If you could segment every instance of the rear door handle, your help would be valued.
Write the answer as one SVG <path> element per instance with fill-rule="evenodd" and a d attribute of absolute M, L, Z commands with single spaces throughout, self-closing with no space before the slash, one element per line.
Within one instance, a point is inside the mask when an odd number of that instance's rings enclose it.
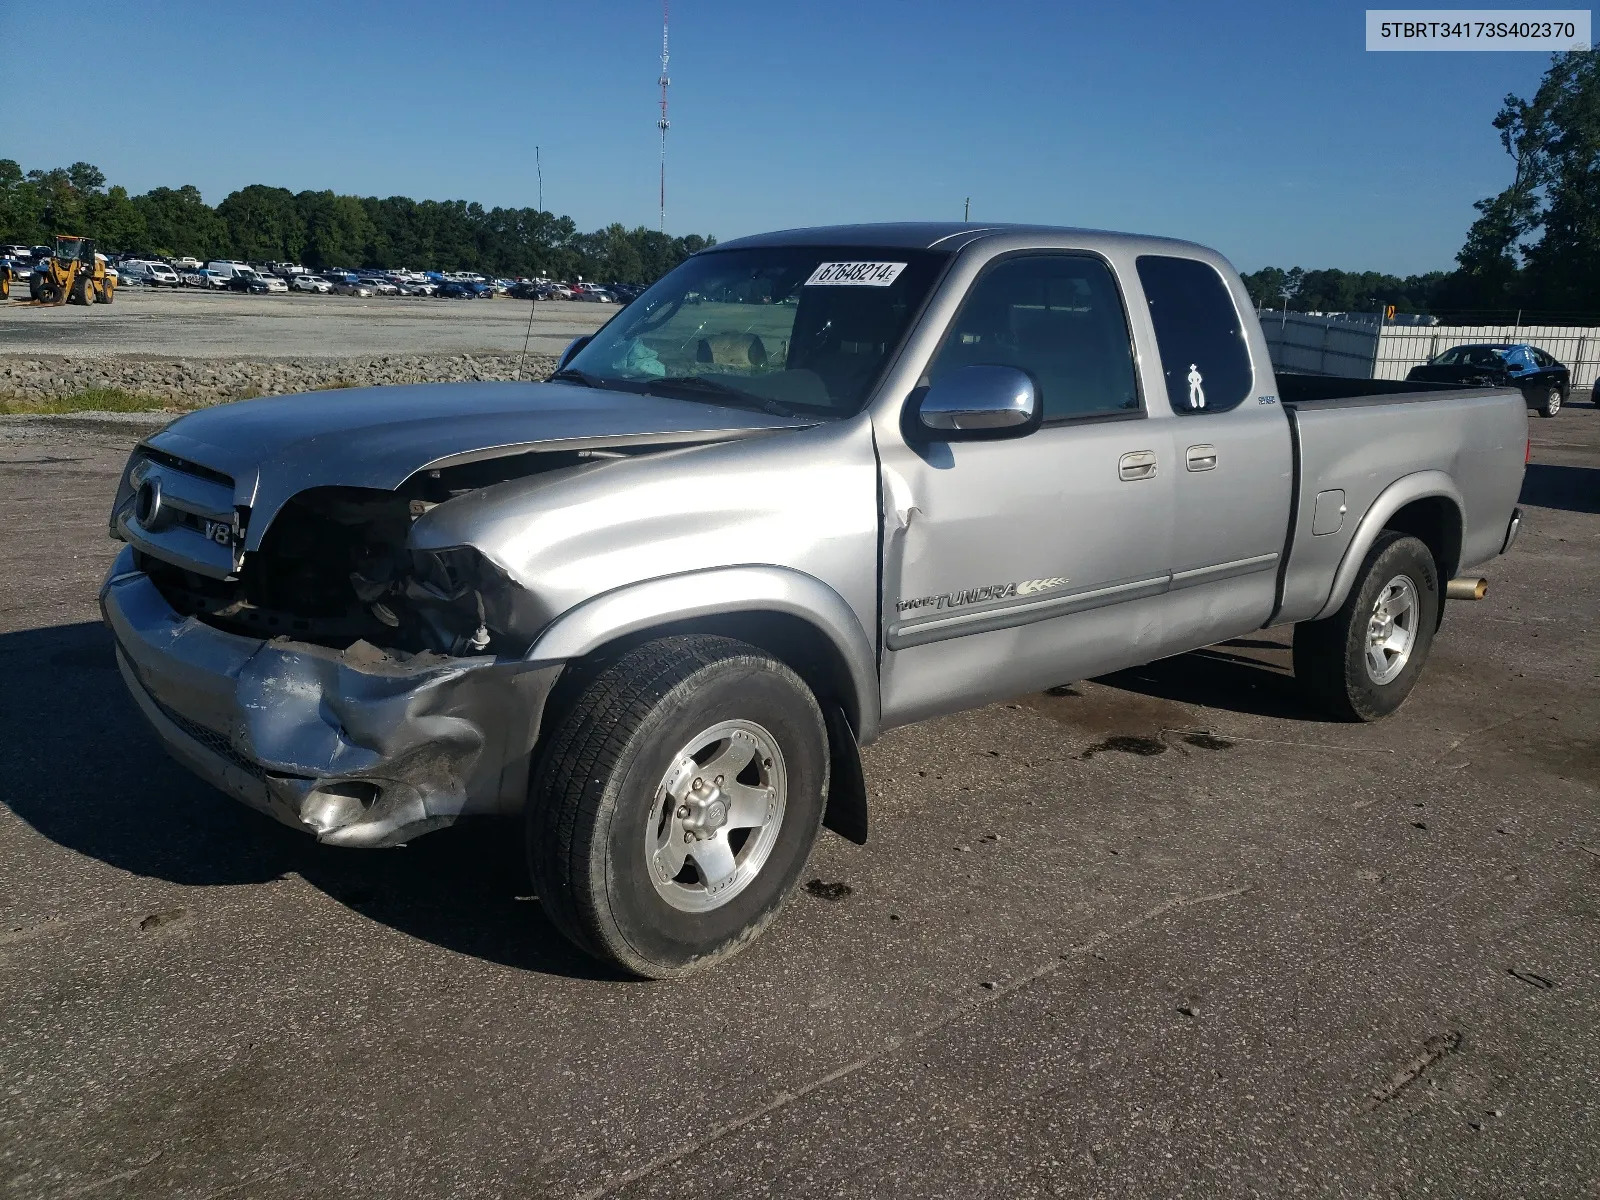
<path fill-rule="evenodd" d="M 1217 465 L 1217 452 L 1215 446 L 1203 444 L 1189 447 L 1186 452 L 1186 469 L 1191 472 L 1209 471 L 1215 469 Z"/>
<path fill-rule="evenodd" d="M 1119 461 L 1119 478 L 1124 481 L 1134 481 L 1154 478 L 1157 472 L 1157 457 L 1154 451 L 1139 451 L 1123 454 Z"/>

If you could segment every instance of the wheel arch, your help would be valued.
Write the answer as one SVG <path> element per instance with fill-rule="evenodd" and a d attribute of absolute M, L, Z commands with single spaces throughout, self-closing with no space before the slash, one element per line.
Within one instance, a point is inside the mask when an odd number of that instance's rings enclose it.
<path fill-rule="evenodd" d="M 1362 517 L 1338 567 L 1328 599 L 1312 620 L 1328 618 L 1343 604 L 1370 549 L 1384 531 L 1395 531 L 1418 537 L 1429 548 L 1441 573 L 1440 588 L 1454 575 L 1459 563 L 1464 523 L 1464 501 L 1453 480 L 1443 471 L 1424 471 L 1403 477 L 1381 492 Z"/>
<path fill-rule="evenodd" d="M 842 708 L 859 743 L 875 740 L 879 726 L 879 700 L 875 651 L 861 623 L 839 592 L 811 575 L 779 566 L 742 566 L 685 573 L 632 584 L 586 601 L 556 619 L 537 637 L 526 655 L 530 660 L 573 662 L 606 656 L 641 641 L 683 633 L 709 633 L 738 638 L 766 650 L 790 665 L 822 700 L 832 700 Z"/>
<path fill-rule="evenodd" d="M 824 714 L 830 754 L 830 783 L 824 824 L 847 839 L 864 845 L 868 830 L 867 796 L 858 747 L 877 738 L 880 713 L 876 656 L 862 626 L 843 598 L 823 581 L 788 568 L 751 566 L 695 572 L 634 584 L 587 601 L 556 620 L 533 642 L 528 658 L 566 663 L 544 709 L 539 741 L 591 674 L 635 645 L 658 638 L 690 633 L 726 636 L 763 649 L 792 668 L 815 694 Z"/>

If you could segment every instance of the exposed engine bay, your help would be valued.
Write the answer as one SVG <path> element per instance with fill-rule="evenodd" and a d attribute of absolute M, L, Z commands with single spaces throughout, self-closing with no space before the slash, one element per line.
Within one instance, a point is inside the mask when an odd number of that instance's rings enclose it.
<path fill-rule="evenodd" d="M 406 656 L 429 652 L 457 656 L 522 653 L 546 618 L 527 610 L 527 599 L 497 566 L 471 547 L 418 552 L 407 545 L 412 525 L 436 506 L 501 482 L 537 475 L 583 471 L 654 448 L 534 452 L 420 472 L 395 491 L 337 486 L 314 488 L 298 493 L 281 508 L 262 538 L 259 551 L 244 555 L 237 578 L 219 581 L 140 552 L 135 559 L 175 610 L 227 631 L 255 637 L 281 637 L 342 650 L 361 642 Z"/>

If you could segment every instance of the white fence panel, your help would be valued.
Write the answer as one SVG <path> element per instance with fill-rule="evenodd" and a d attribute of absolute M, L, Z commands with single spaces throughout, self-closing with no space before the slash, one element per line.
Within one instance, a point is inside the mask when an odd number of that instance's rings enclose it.
<path fill-rule="evenodd" d="M 1366 322 L 1302 314 L 1269 312 L 1261 313 L 1261 323 L 1275 369 L 1350 378 L 1371 378 L 1378 337 L 1375 317 Z"/>

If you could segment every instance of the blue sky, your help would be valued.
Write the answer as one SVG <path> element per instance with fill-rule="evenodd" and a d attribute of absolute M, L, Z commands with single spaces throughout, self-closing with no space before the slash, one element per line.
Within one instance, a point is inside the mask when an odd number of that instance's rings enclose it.
<path fill-rule="evenodd" d="M 1502 189 L 1511 171 L 1490 122 L 1506 92 L 1531 93 L 1548 61 L 1529 53 L 1365 53 L 1362 7 L 1348 4 L 948 2 L 677 0 L 673 14 L 667 228 L 730 237 L 769 228 L 859 220 L 958 219 L 969 194 L 974 220 L 1073 224 L 1188 237 L 1216 246 L 1245 271 L 1270 264 L 1408 272 L 1451 267 L 1478 198 Z M 212 204 L 244 183 L 517 205 L 536 203 L 534 145 L 542 147 L 545 206 L 590 227 L 657 223 L 659 0 L 431 4 L 410 0 L 143 0 L 129 4 L 0 0 L 0 46 L 16 77 L 0 107 L 0 154 L 31 168 L 88 159 L 132 191 L 194 182 Z M 47 101 L 15 71 L 62 41 L 92 40 L 117 66 L 114 78 L 50 68 Z"/>

